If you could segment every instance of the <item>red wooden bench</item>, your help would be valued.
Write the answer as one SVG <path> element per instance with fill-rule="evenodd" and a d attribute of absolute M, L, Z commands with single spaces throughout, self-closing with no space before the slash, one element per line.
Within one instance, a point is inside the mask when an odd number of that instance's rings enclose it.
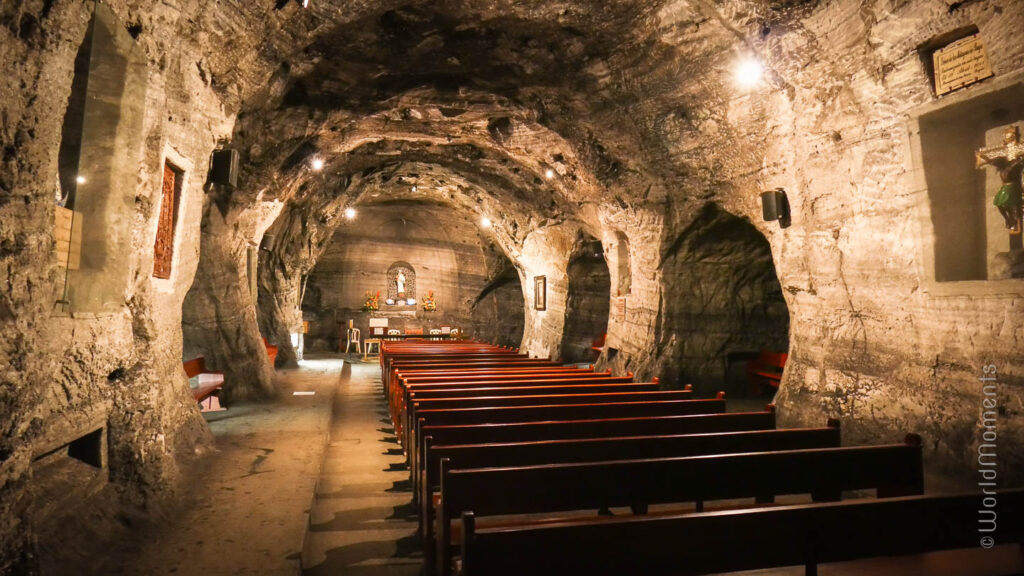
<path fill-rule="evenodd" d="M 991 495 L 999 509 L 997 545 L 989 550 L 979 546 L 979 510 L 984 510 L 982 494 L 898 497 L 889 499 L 807 504 L 767 508 L 653 516 L 570 519 L 556 524 L 538 522 L 512 527 L 478 528 L 474 516 L 464 515 L 462 576 L 563 576 L 576 573 L 591 576 L 617 576 L 628 574 L 667 576 L 707 574 L 801 566 L 807 576 L 817 575 L 819 562 L 851 562 L 831 567 L 830 574 L 942 574 L 950 576 L 991 576 L 1024 573 L 1024 489 L 1014 489 Z M 942 550 L 950 551 L 938 556 L 911 558 L 905 557 Z M 872 558 L 869 564 L 855 561 Z"/>
<path fill-rule="evenodd" d="M 204 356 L 199 357 L 183 362 L 183 367 L 189 379 L 198 377 L 198 386 L 192 389 L 193 398 L 199 403 L 202 412 L 219 411 L 224 410 L 220 403 L 219 398 L 216 394 L 222 387 L 224 382 L 224 376 L 222 372 L 208 371 L 205 366 L 205 360 Z"/>
<path fill-rule="evenodd" d="M 923 471 L 920 438 L 909 434 L 906 443 L 895 445 L 762 452 L 512 467 L 448 470 L 446 460 L 441 460 L 441 496 L 438 508 L 434 542 L 425 541 L 425 546 L 436 546 L 438 574 L 447 576 L 451 569 L 452 521 L 460 518 L 464 512 L 474 512 L 478 523 L 481 516 L 501 516 L 588 510 L 624 506 L 640 509 L 648 505 L 809 493 L 815 501 L 838 501 L 843 491 L 875 489 L 879 498 L 923 494 Z M 513 518 L 496 521 L 506 526 L 521 523 L 525 520 Z"/>
<path fill-rule="evenodd" d="M 756 358 L 751 359 L 747 364 L 747 372 L 751 395 L 759 395 L 763 392 L 766 385 L 776 389 L 779 387 L 788 355 L 787 353 L 781 353 L 766 351 L 761 351 Z"/>

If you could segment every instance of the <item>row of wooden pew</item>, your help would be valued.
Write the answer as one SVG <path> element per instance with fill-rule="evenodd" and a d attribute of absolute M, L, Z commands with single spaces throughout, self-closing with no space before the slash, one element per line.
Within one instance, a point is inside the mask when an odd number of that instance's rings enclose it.
<path fill-rule="evenodd" d="M 777 429 L 774 410 L 727 413 L 723 395 L 709 399 L 694 399 L 692 389 L 660 390 L 658 381 L 645 382 L 529 356 L 515 350 L 473 342 L 411 341 L 385 344 L 381 357 L 383 391 L 397 436 L 407 456 L 414 501 L 419 511 L 427 575 L 567 574 L 697 574 L 803 564 L 811 575 L 820 561 L 966 547 L 979 542 L 973 511 L 981 505 L 979 496 L 923 497 L 922 443 L 916 434 L 895 445 L 842 447 L 838 421 L 831 420 L 821 428 Z M 704 502 L 751 499 L 761 507 L 703 513 Z M 999 524 L 1003 534 L 1020 542 L 1024 513 Z M 813 503 L 782 507 L 768 506 L 779 495 L 808 494 Z M 1010 491 L 998 495 L 1004 510 L 1020 511 L 1024 492 Z M 838 502 L 846 491 L 872 491 L 880 499 Z M 916 532 L 901 539 L 886 538 L 900 530 Z M 612 508 L 629 508 L 629 515 L 611 516 Z M 935 523 L 936 514 L 963 524 Z"/>

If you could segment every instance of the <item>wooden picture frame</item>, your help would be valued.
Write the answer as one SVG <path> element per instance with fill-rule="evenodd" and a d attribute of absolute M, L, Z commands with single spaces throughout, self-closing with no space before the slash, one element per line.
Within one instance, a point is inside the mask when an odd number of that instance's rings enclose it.
<path fill-rule="evenodd" d="M 534 276 L 534 290 L 535 310 L 542 311 L 546 310 L 546 276 Z"/>

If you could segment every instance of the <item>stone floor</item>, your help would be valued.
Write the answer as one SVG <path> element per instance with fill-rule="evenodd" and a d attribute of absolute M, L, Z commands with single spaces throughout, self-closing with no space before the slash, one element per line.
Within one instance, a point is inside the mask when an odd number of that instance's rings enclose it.
<path fill-rule="evenodd" d="M 419 573 L 422 562 L 421 544 L 417 536 L 416 514 L 411 502 L 407 468 L 393 432 L 382 395 L 379 364 L 352 364 L 352 377 L 340 387 L 336 396 L 329 443 L 324 458 L 310 514 L 309 526 L 302 552 L 302 574 L 309 576 L 411 576 Z"/>
<path fill-rule="evenodd" d="M 178 574 L 191 575 L 417 576 L 421 571 L 422 555 L 406 468 L 383 402 L 378 363 L 362 363 L 352 357 L 343 363 L 338 359 L 306 360 L 299 370 L 279 372 L 282 397 L 274 403 L 234 406 L 229 411 L 207 415 L 219 452 L 197 478 L 181 513 L 162 524 L 143 530 L 118 550 L 109 552 L 103 570 L 76 573 L 148 575 Z M 918 574 L 922 567 L 950 561 L 944 553 L 905 561 L 823 565 L 821 574 Z M 761 576 L 787 576 L 803 573 L 800 567 L 744 573 Z M 730 409 L 761 409 L 764 402 L 753 398 L 747 402 L 734 402 Z M 312 395 L 297 395 L 293 392 L 316 392 Z"/>
<path fill-rule="evenodd" d="M 336 392 L 345 388 L 347 374 L 340 359 L 305 361 L 299 370 L 279 371 L 276 379 L 282 395 L 273 402 L 234 405 L 228 411 L 206 414 L 218 451 L 197 471 L 179 511 L 153 522 L 141 523 L 112 550 L 103 550 L 105 561 L 100 570 L 71 571 L 66 574 L 183 575 L 226 576 L 230 575 L 293 576 L 299 573 L 302 547 L 309 520 L 309 509 L 327 444 Z M 295 391 L 314 394 L 294 395 Z"/>

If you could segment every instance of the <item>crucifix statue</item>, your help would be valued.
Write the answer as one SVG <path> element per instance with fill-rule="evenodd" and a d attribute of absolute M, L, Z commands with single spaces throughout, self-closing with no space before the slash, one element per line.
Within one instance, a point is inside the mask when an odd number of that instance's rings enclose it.
<path fill-rule="evenodd" d="M 1018 126 L 1010 126 L 1004 131 L 1003 146 L 981 149 L 976 152 L 976 167 L 980 168 L 986 165 L 993 165 L 998 171 L 1002 184 L 993 201 L 1003 217 L 1011 235 L 1020 235 L 1022 227 L 1022 207 L 1024 203 L 1022 199 L 1022 185 L 1021 178 L 1024 171 L 1024 144 L 1020 139 L 1020 132 Z"/>

